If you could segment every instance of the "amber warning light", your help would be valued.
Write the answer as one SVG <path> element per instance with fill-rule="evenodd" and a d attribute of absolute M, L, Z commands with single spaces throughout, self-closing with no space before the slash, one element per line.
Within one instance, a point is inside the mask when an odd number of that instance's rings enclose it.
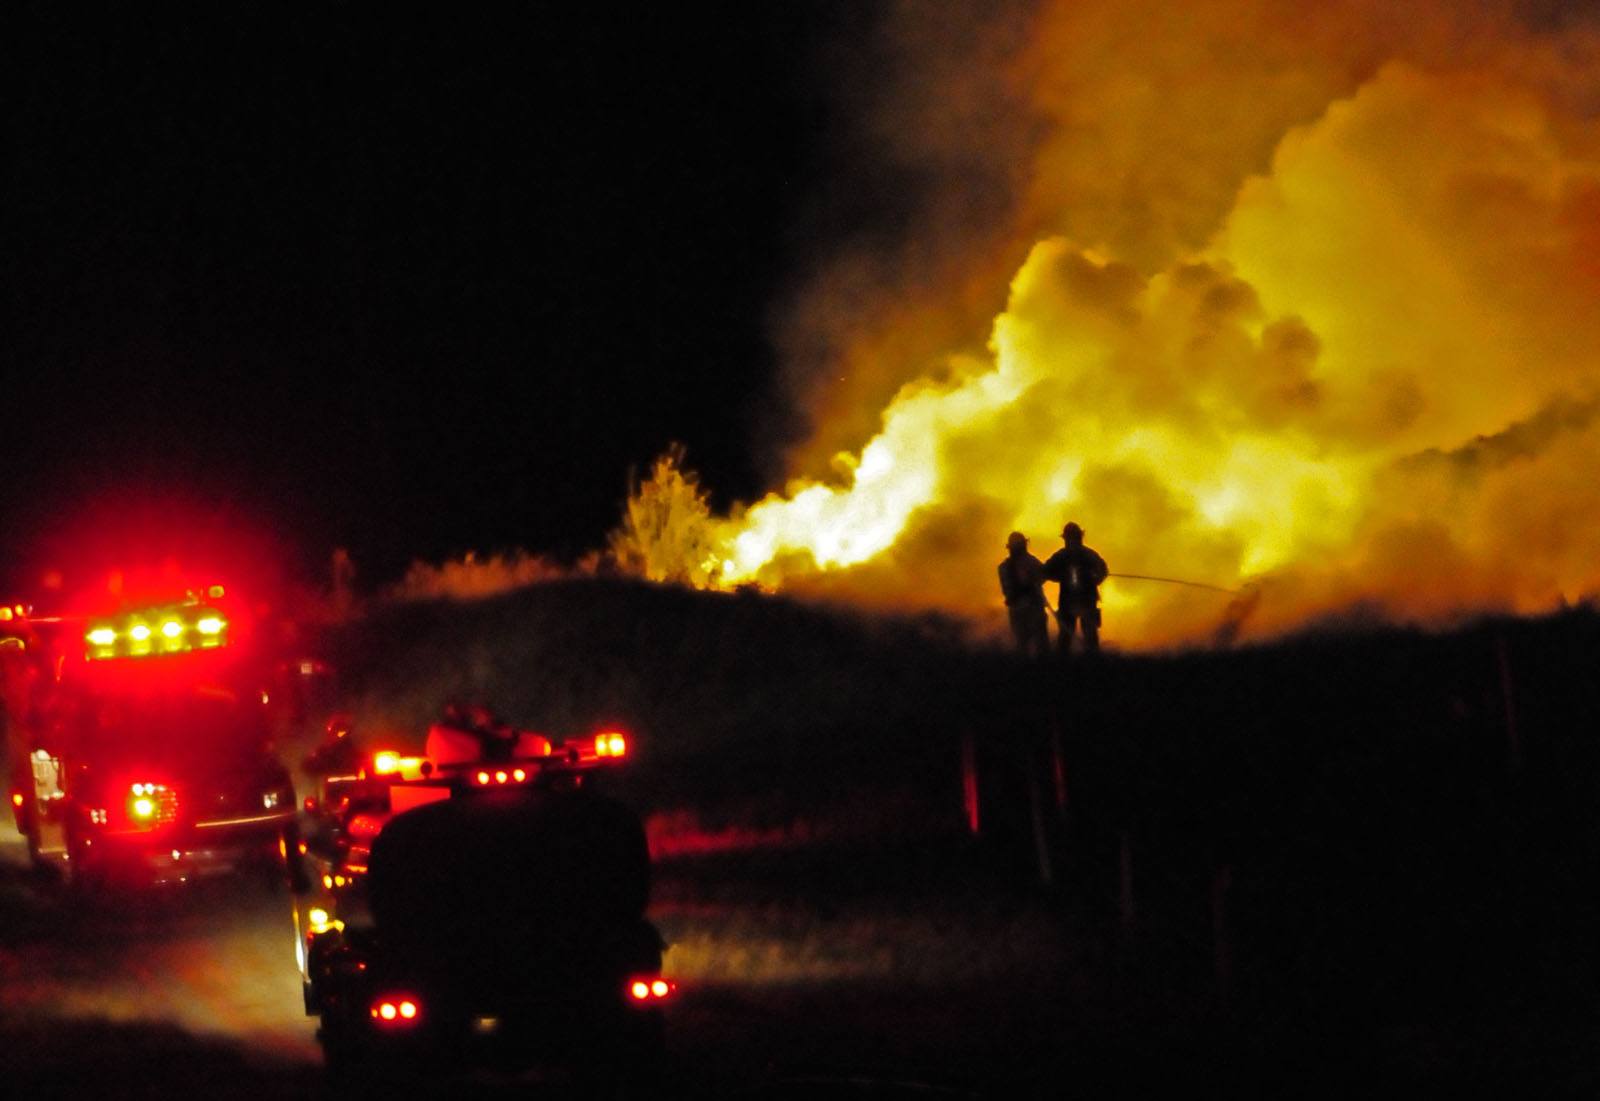
<path fill-rule="evenodd" d="M 179 605 L 133 612 L 114 619 L 97 620 L 84 633 L 88 659 L 99 660 L 122 657 L 145 657 L 217 649 L 228 645 L 228 620 L 218 610 L 198 605 Z"/>
<path fill-rule="evenodd" d="M 137 827 L 148 828 L 174 821 L 177 815 L 177 794 L 165 784 L 139 782 L 131 784 L 126 804 L 126 812 L 129 823 Z"/>

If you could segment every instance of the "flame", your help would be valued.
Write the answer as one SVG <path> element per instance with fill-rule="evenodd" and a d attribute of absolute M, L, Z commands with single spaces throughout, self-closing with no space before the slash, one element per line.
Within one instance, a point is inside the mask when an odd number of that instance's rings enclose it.
<path fill-rule="evenodd" d="M 1035 110 L 1061 127 L 1030 148 L 1022 225 L 1055 227 L 1028 246 L 982 354 L 947 354 L 931 372 L 914 363 L 850 361 L 879 380 L 903 377 L 869 438 L 834 455 L 829 475 L 800 480 L 750 507 L 694 525 L 700 584 L 755 583 L 887 606 L 935 606 L 998 623 L 993 567 L 1012 528 L 1029 534 L 1042 558 L 1066 519 L 1076 519 L 1116 573 L 1179 577 L 1246 592 L 1242 599 L 1114 577 L 1104 592 L 1107 640 L 1136 648 L 1229 634 L 1279 632 L 1357 608 L 1399 620 L 1439 620 L 1485 610 L 1541 611 L 1600 592 L 1600 150 L 1596 36 L 1586 28 L 1525 26 L 1498 14 L 1458 22 L 1430 7 L 1385 56 L 1380 9 L 1355 4 L 1299 37 L 1272 22 L 1277 6 L 1216 3 L 1190 26 L 1150 8 L 1153 43 L 1127 45 L 1129 72 L 1089 60 L 1068 79 L 1060 66 L 1103 38 L 1109 7 L 1047 4 L 1021 67 L 1033 76 Z M 1197 104 L 1159 94 L 1191 59 L 1261 47 L 1236 80 L 1193 68 Z M 1194 156 L 1191 179 L 1136 126 L 1143 125 Z M 1085 166 L 1097 149 L 1125 178 L 1096 178 Z M 1216 113 L 1214 132 L 1193 130 L 1206 111 Z M 973 279 L 994 266 L 980 248 Z"/>

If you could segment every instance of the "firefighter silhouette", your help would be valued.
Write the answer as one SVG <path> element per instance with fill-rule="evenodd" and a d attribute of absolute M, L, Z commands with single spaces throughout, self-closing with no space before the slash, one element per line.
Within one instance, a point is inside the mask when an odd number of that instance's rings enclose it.
<path fill-rule="evenodd" d="M 1018 649 L 1026 654 L 1042 657 L 1048 650 L 1049 642 L 1043 586 L 1045 578 L 1043 564 L 1027 550 L 1027 539 L 1022 533 L 1013 531 L 1007 539 L 1008 557 L 998 565 L 999 584 L 1008 610 L 1011 627 Z"/>
<path fill-rule="evenodd" d="M 482 759 L 486 761 L 504 761 L 512 759 L 517 742 L 517 731 L 489 708 L 483 705 L 451 700 L 445 705 L 443 726 L 475 737 L 480 742 Z"/>
<path fill-rule="evenodd" d="M 1078 524 L 1070 522 L 1063 528 L 1064 547 L 1053 554 L 1042 566 L 1045 579 L 1059 583 L 1056 613 L 1058 624 L 1058 645 L 1063 656 L 1070 652 L 1075 631 L 1081 628 L 1085 652 L 1098 651 L 1100 622 L 1099 587 L 1109 575 L 1107 564 L 1101 556 L 1083 543 L 1083 530 Z"/>

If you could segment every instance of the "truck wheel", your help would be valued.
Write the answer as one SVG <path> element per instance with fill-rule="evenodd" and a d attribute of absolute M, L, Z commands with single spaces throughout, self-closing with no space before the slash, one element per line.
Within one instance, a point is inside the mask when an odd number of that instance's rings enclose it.
<path fill-rule="evenodd" d="M 323 1054 L 324 1073 L 331 1083 L 340 1086 L 345 1086 L 365 1078 L 369 1062 L 366 1051 L 349 1036 L 347 1032 L 324 1013 L 318 1035 Z"/>
<path fill-rule="evenodd" d="M 660 1013 L 651 1012 L 639 1016 L 623 1029 L 616 1044 L 599 1065 L 590 1068 L 585 1086 L 595 1096 L 626 1098 L 655 1096 L 661 1091 L 665 1060 L 664 1023 Z"/>
<path fill-rule="evenodd" d="M 27 850 L 31 865 L 37 871 L 45 871 L 49 864 L 43 856 L 40 839 L 37 812 L 32 800 L 21 811 L 23 818 L 22 829 L 27 845 Z"/>
<path fill-rule="evenodd" d="M 66 868 L 66 881 L 69 888 L 79 892 L 97 892 L 104 886 L 105 874 L 100 861 L 79 828 L 69 822 L 65 828 L 67 857 Z"/>

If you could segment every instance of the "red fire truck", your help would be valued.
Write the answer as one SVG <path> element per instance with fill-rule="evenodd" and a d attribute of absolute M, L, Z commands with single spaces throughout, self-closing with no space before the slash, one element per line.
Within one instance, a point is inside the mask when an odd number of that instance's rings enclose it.
<path fill-rule="evenodd" d="M 11 808 L 37 864 L 58 867 L 72 884 L 99 886 L 110 880 L 141 882 L 182 881 L 258 861 L 263 869 L 281 868 L 280 848 L 297 841 L 295 796 L 289 774 L 271 752 L 265 683 L 248 645 L 250 610 L 218 583 L 152 601 L 108 603 L 103 610 L 33 617 L 19 604 L 0 626 L 0 679 Z"/>
<path fill-rule="evenodd" d="M 616 730 L 562 743 L 500 724 L 465 727 L 446 722 L 430 728 L 424 757 L 384 752 L 360 756 L 353 771 L 329 777 L 314 806 L 323 828 L 308 831 L 303 851 L 310 891 L 297 899 L 294 917 L 308 1014 L 320 1017 L 319 1037 L 331 1072 L 380 1074 L 393 1069 L 477 1067 L 519 1072 L 541 1068 L 599 1074 L 647 1074 L 662 1046 L 662 1011 L 677 989 L 662 973 L 663 941 L 645 917 L 650 860 L 638 816 L 600 791 L 607 771 L 625 759 L 628 740 Z M 337 758 L 351 745 L 347 730 L 330 730 Z"/>

